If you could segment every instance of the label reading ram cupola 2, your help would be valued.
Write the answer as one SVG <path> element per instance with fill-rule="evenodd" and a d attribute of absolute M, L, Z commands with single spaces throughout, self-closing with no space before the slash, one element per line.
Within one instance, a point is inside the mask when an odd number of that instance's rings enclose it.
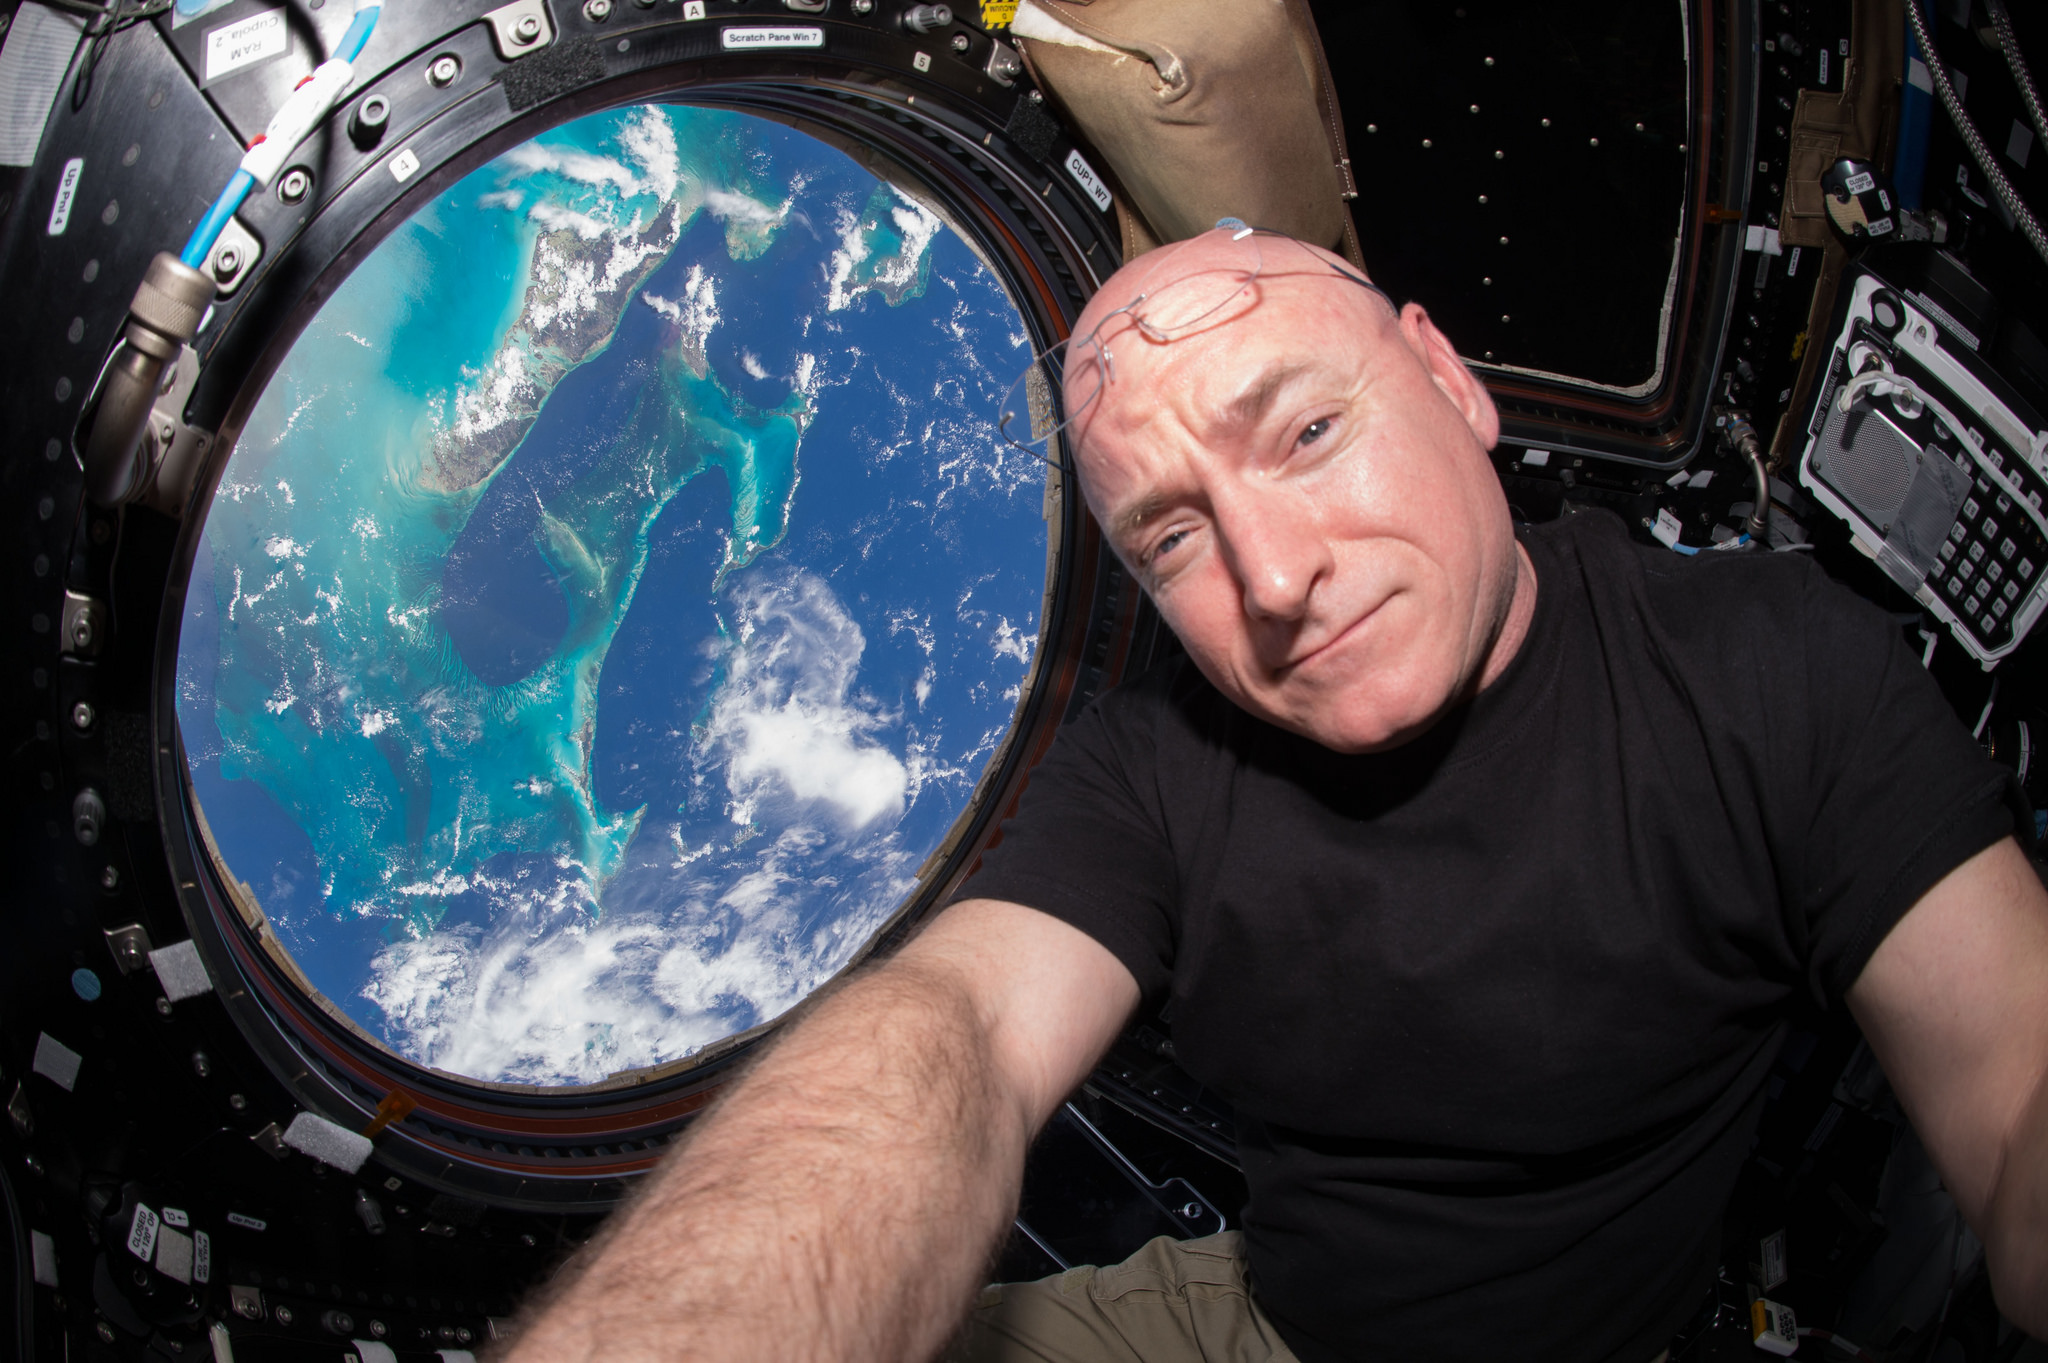
<path fill-rule="evenodd" d="M 725 27 L 721 33 L 721 46 L 726 51 L 813 49 L 824 47 L 824 34 L 822 28 L 814 26 L 763 25 Z"/>

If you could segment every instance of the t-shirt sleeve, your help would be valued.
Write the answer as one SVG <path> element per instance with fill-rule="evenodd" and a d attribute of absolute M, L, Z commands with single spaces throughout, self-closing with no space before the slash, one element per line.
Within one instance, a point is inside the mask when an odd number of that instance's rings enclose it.
<path fill-rule="evenodd" d="M 1961 863 L 2028 823 L 2026 800 L 2011 774 L 1985 756 L 1888 616 L 1809 566 L 1803 603 L 1808 712 L 1813 726 L 1805 770 L 1786 774 L 1805 783 L 1810 819 L 1794 857 L 1796 879 L 1788 899 L 1794 935 L 1806 939 L 1809 982 L 1817 999 L 1830 1004 L 1842 999 L 1884 937 L 1924 894 Z"/>
<path fill-rule="evenodd" d="M 1037 909 L 1083 930 L 1113 953 L 1135 977 L 1150 1007 L 1166 996 L 1174 958 L 1177 873 L 1158 798 L 1157 710 L 1169 702 L 1150 677 L 1099 697 L 1061 730 L 1043 761 L 1032 771 L 1015 815 L 1002 824 L 999 839 L 954 897 L 1004 900 Z"/>

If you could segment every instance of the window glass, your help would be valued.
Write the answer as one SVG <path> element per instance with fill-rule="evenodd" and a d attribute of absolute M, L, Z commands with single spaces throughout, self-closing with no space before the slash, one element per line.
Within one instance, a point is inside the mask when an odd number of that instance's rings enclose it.
<path fill-rule="evenodd" d="M 307 988 L 401 1057 L 476 1080 L 565 1086 L 672 1061 L 781 1014 L 846 963 L 903 901 L 1009 733 L 1037 645 L 1047 560 L 1043 464 L 996 441 L 991 416 L 1028 354 L 1027 327 L 997 278 L 931 210 L 831 147 L 777 123 L 730 111 L 650 105 L 586 116 L 515 147 L 433 200 L 379 245 L 324 304 L 260 396 L 213 497 L 184 609 L 177 704 L 194 791 L 218 861 L 247 913 L 259 909 Z"/>

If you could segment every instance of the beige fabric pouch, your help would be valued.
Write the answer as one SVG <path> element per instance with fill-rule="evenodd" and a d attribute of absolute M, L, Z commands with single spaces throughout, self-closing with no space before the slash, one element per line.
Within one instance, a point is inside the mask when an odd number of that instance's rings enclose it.
<path fill-rule="evenodd" d="M 1039 81 L 1104 158 L 1121 189 L 1126 257 L 1153 244 L 1191 237 L 1228 215 L 1338 250 L 1362 265 L 1347 203 L 1356 196 L 1324 56 L 1305 0 L 1021 0 L 1009 31 Z"/>

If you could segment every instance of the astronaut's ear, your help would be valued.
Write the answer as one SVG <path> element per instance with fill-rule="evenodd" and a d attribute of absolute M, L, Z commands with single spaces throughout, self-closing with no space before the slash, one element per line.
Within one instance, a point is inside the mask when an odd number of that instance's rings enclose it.
<path fill-rule="evenodd" d="M 1458 354 L 1449 340 L 1435 325 L 1421 305 L 1411 302 L 1403 307 L 1399 323 L 1403 339 L 1424 366 L 1436 386 L 1454 406 L 1483 447 L 1491 449 L 1500 439 L 1500 419 L 1489 392 Z"/>

